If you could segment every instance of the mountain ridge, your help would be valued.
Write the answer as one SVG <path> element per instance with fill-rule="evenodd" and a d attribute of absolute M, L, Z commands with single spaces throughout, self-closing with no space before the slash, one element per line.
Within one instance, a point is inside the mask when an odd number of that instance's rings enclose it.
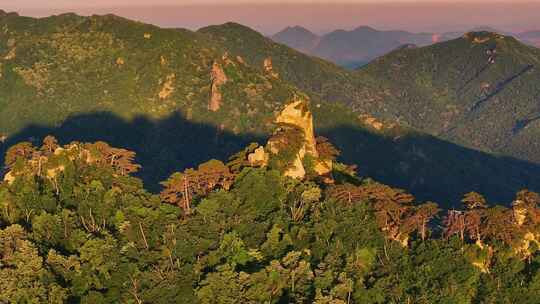
<path fill-rule="evenodd" d="M 405 31 L 379 31 L 372 27 L 368 26 L 360 26 L 352 30 L 335 30 L 320 36 L 315 35 L 303 27 L 295 28 L 288 27 L 272 36 L 273 40 L 304 52 L 336 63 L 343 66 L 352 68 L 360 66 L 367 63 L 373 59 L 406 43 L 412 43 L 422 45 L 426 45 L 432 42 L 432 34 L 424 33 L 412 33 Z"/>
<path fill-rule="evenodd" d="M 420 46 L 425 46 L 458 38 L 468 32 L 478 32 L 482 31 L 495 32 L 519 38 L 522 42 L 533 46 L 540 47 L 540 35 L 535 31 L 529 31 L 517 33 L 506 32 L 487 26 L 478 26 L 466 31 L 442 32 L 411 32 L 403 30 L 378 30 L 373 27 L 365 25 L 350 30 L 338 29 L 318 36 L 302 26 L 288 27 L 270 37 L 275 41 L 284 44 L 307 54 L 319 57 L 345 67 L 353 69 L 366 64 L 378 57 L 382 56 L 403 44 L 414 44 Z"/>
<path fill-rule="evenodd" d="M 406 119 L 421 129 L 430 129 L 446 138 L 454 139 L 463 144 L 471 144 L 475 142 L 479 147 L 493 151 L 518 151 L 519 147 L 509 147 L 504 141 L 511 141 L 517 123 L 537 113 L 535 98 L 538 94 L 532 85 L 538 74 L 536 67 L 540 61 L 540 50 L 522 44 L 512 37 L 487 32 L 469 33 L 458 39 L 423 48 L 411 49 L 394 52 L 380 58 L 357 73 L 366 73 L 372 77 L 377 74 L 384 78 L 380 81 L 390 81 L 392 87 L 422 95 L 425 100 L 433 100 L 423 105 L 426 117 L 432 117 L 437 125 L 426 126 L 431 122 L 412 117 Z M 538 162 L 538 150 L 529 151 L 528 159 Z M 473 132 L 489 132 L 481 136 L 474 137 Z M 443 116 L 433 112 L 438 107 Z M 529 140 L 532 144 L 533 135 L 529 134 Z M 416 82 L 407 81 L 416 78 Z M 403 70 L 404 66 L 411 67 Z M 494 121 L 499 125 L 493 126 Z M 415 64 L 422 61 L 422 65 Z M 491 104 L 487 101 L 496 101 Z"/>
<path fill-rule="evenodd" d="M 190 166 L 186 155 L 229 152 L 249 138 L 264 139 L 272 128 L 272 118 L 282 105 L 297 97 L 309 97 L 313 107 L 317 128 L 344 150 L 343 157 L 349 162 L 365 167 L 365 174 L 408 189 L 425 198 L 452 197 L 446 205 L 451 205 L 466 187 L 484 192 L 491 197 L 505 199 L 525 185 L 532 189 L 538 189 L 536 167 L 514 159 L 499 157 L 463 148 L 410 128 L 396 119 L 405 106 L 376 72 L 372 75 L 348 71 L 327 61 L 306 55 L 274 42 L 249 28 L 233 23 L 205 28 L 197 32 L 174 29 L 164 29 L 112 16 L 90 16 L 63 15 L 50 18 L 9 17 L 0 19 L 7 32 L 0 32 L 1 79 L 0 110 L 0 132 L 7 135 L 6 144 L 36 136 L 35 141 L 49 133 L 65 136 L 73 132 L 87 135 L 94 132 L 83 127 L 87 124 L 96 124 L 96 135 L 87 139 L 93 141 L 103 137 L 120 146 L 135 147 L 155 146 L 138 150 L 147 168 Z M 189 141 L 183 140 L 167 149 L 174 137 L 187 131 L 182 126 L 168 121 L 169 116 L 197 129 L 200 124 L 207 140 L 200 141 L 204 147 L 191 147 Z M 509 172 L 490 183 L 483 181 L 485 172 Z M 212 81 L 214 65 L 227 77 L 217 83 Z M 220 96 L 219 108 L 214 111 L 209 110 L 210 96 Z M 157 169 L 144 179 L 156 181 L 163 173 Z M 442 188 L 432 177 L 446 174 L 445 184 Z M 232 142 L 224 149 L 220 144 L 227 138 Z M 454 168 L 450 171 L 445 166 L 444 158 Z M 106 134 L 115 128 L 119 131 L 110 137 Z M 90 113 L 105 113 L 104 119 Z M 463 179 L 463 172 L 474 179 Z M 481 163 L 490 168 L 482 168 Z"/>

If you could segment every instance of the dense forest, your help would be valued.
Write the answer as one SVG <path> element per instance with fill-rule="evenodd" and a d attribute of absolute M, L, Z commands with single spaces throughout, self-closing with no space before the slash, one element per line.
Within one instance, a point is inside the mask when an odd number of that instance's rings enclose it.
<path fill-rule="evenodd" d="M 377 303 L 540 303 L 540 195 L 526 190 L 520 191 L 508 208 L 489 204 L 479 192 L 465 194 L 460 210 L 441 210 L 435 202 L 420 202 L 407 192 L 356 175 L 357 168 L 335 161 L 340 152 L 325 138 L 310 139 L 310 133 L 283 119 L 265 146 L 253 143 L 224 162 L 213 160 L 173 174 L 163 182 L 161 193 L 153 194 L 144 189 L 141 179 L 131 176 L 140 169 L 134 152 L 109 146 L 106 142 L 60 144 L 50 135 L 38 147 L 24 141 L 11 147 L 5 157 L 6 175 L 0 186 L 0 303 Z M 293 106 L 308 123 L 311 116 L 300 103 Z"/>
<path fill-rule="evenodd" d="M 347 71 L 331 63 L 296 52 L 236 23 L 196 30 L 164 29 L 111 15 L 85 17 L 69 14 L 37 19 L 0 11 L 0 151 L 3 164 L 0 170 L 0 303 L 488 303 L 540 303 L 540 194 L 540 166 L 534 162 L 538 116 L 536 79 L 540 53 L 510 38 L 490 33 L 477 33 L 431 47 L 400 49 L 358 71 Z M 491 154 L 507 141 L 505 155 Z M 497 146 L 485 141 L 498 138 Z M 441 119 L 433 114 L 448 113 Z"/>

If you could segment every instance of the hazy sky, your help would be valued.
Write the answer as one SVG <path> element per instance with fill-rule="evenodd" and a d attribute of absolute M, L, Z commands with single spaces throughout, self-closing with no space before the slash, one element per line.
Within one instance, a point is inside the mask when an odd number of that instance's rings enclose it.
<path fill-rule="evenodd" d="M 289 25 L 301 25 L 317 32 L 323 32 L 339 28 L 350 29 L 362 25 L 369 25 L 382 29 L 402 29 L 414 31 L 438 31 L 463 30 L 478 26 L 491 26 L 502 30 L 513 31 L 540 29 L 540 0 L 521 1 L 517 0 L 463 0 L 457 1 L 441 0 L 310 0 L 133 0 L 0 0 L 0 10 L 17 11 L 22 15 L 43 16 L 71 11 L 86 15 L 112 13 L 146 22 L 169 27 L 184 27 L 194 29 L 211 24 L 218 24 L 230 21 L 242 23 L 268 34 L 273 33 Z"/>
<path fill-rule="evenodd" d="M 464 3 L 473 2 L 469 0 L 457 0 L 453 1 L 449 0 L 339 0 L 335 1 L 329 0 L 45 0 L 1 0 L 1 4 L 5 3 L 10 4 L 17 5 L 21 7 L 60 7 L 65 6 L 115 6 L 119 5 L 123 6 L 146 5 L 150 4 L 157 5 L 182 5 L 205 4 L 253 4 L 257 3 L 261 4 L 290 3 L 305 3 L 309 4 L 318 3 L 352 3 L 356 4 L 375 3 L 389 2 L 398 3 L 435 3 L 460 2 Z M 496 2 L 516 3 L 517 2 L 535 2 L 524 0 L 476 0 L 475 2 L 491 3 Z"/>

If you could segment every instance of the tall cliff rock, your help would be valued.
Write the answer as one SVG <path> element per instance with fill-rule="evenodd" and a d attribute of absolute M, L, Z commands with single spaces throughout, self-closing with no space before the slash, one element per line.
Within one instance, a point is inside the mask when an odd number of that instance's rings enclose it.
<path fill-rule="evenodd" d="M 304 179 L 309 171 L 320 176 L 328 175 L 332 169 L 332 161 L 320 159 L 314 132 L 313 119 L 311 111 L 309 110 L 308 101 L 302 98 L 298 98 L 285 106 L 283 110 L 278 114 L 275 120 L 277 127 L 272 136 L 267 143 L 264 157 L 260 150 L 250 156 L 250 160 L 257 161 L 258 165 L 262 162 L 282 171 L 285 176 L 300 179 Z"/>
<path fill-rule="evenodd" d="M 211 87 L 210 98 L 208 106 L 209 110 L 214 112 L 219 110 L 221 106 L 222 100 L 221 86 L 225 84 L 228 80 L 226 75 L 222 67 L 218 62 L 214 62 L 211 72 Z"/>

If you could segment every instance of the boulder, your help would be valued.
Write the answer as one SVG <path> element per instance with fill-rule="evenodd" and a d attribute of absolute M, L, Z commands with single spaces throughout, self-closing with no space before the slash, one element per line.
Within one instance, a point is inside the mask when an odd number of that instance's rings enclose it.
<path fill-rule="evenodd" d="M 262 147 L 257 148 L 254 152 L 248 155 L 248 161 L 251 166 L 259 166 L 263 167 L 267 165 L 269 160 L 269 156 L 265 151 L 264 147 L 260 146 Z"/>

